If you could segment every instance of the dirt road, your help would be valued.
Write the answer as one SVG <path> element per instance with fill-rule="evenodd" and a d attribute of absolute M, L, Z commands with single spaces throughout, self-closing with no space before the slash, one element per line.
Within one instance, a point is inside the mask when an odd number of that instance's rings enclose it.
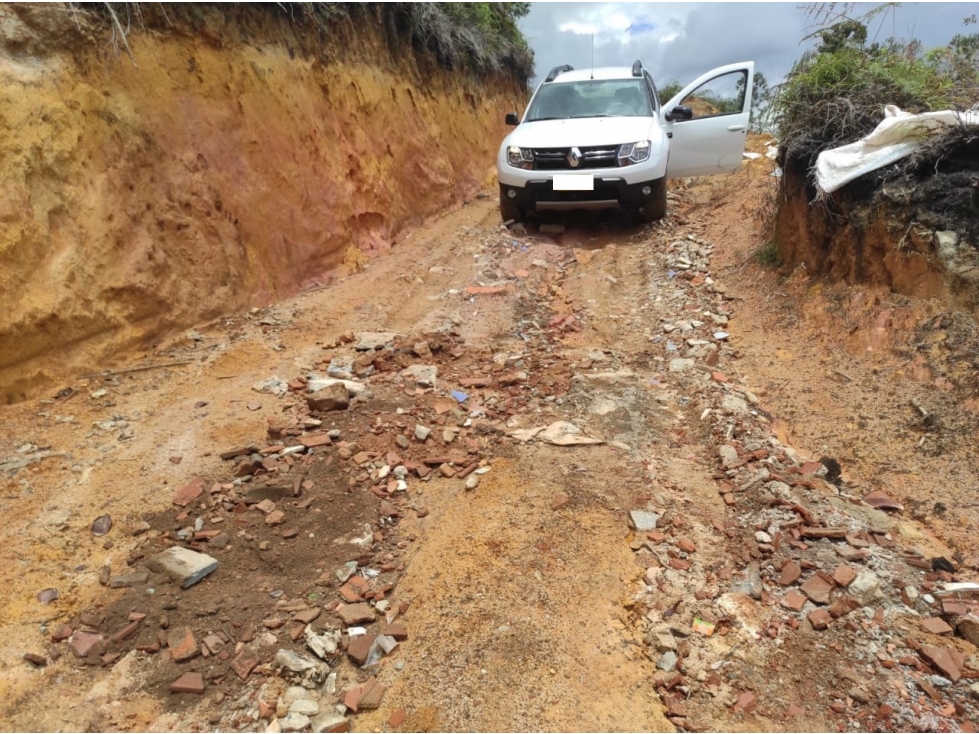
<path fill-rule="evenodd" d="M 6 594 L 0 608 L 0 723 L 15 730 L 554 730 L 967 730 L 976 719 L 976 646 L 968 640 L 972 592 L 946 593 L 946 583 L 974 580 L 975 511 L 961 467 L 975 433 L 968 405 L 955 405 L 894 346 L 938 307 L 894 300 L 869 288 L 835 291 L 795 273 L 787 279 L 756 261 L 770 169 L 760 160 L 732 177 L 681 187 L 664 224 L 643 228 L 624 220 L 568 219 L 565 226 L 506 231 L 488 194 L 430 224 L 358 273 L 284 303 L 213 322 L 129 359 L 124 367 L 184 363 L 73 382 L 71 395 L 4 408 L 0 450 Z M 215 557 L 218 569 L 185 590 L 152 569 L 152 556 L 175 543 Z M 325 411 L 308 402 L 309 383 L 330 373 L 352 381 L 348 408 Z M 171 693 L 176 679 L 198 672 L 203 693 Z M 322 663 L 306 644 L 311 635 L 327 641 Z M 106 514 L 113 522 L 107 534 L 93 534 L 93 521 Z"/>

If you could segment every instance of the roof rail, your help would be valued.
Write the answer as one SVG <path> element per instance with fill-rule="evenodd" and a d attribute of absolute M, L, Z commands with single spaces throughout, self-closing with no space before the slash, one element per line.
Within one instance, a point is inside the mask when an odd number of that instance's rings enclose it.
<path fill-rule="evenodd" d="M 640 60 L 636 60 L 632 66 L 631 74 L 635 77 L 639 77 L 643 76 L 643 68 Z"/>
<path fill-rule="evenodd" d="M 544 81 L 547 83 L 554 81 L 560 74 L 566 72 L 574 70 L 571 65 L 566 64 L 564 65 L 557 66 L 551 69 Z"/>

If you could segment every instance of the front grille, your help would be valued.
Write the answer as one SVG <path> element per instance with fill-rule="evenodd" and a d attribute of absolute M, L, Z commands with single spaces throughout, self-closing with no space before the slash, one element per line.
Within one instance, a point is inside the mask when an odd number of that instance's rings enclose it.
<path fill-rule="evenodd" d="M 582 157 L 578 167 L 572 167 L 567 159 L 571 148 L 543 148 L 533 149 L 535 170 L 583 170 L 601 168 L 616 168 L 616 158 L 617 148 L 606 146 L 594 146 L 590 147 L 578 147 Z"/>

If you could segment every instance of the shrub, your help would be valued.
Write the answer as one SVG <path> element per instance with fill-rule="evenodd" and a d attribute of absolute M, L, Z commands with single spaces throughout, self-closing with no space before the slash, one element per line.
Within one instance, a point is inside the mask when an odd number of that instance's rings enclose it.
<path fill-rule="evenodd" d="M 964 109 L 979 100 L 979 35 L 957 36 L 948 46 L 925 53 L 920 42 L 891 39 L 881 44 L 867 44 L 867 27 L 860 21 L 845 19 L 817 33 L 823 43 L 802 56 L 794 65 L 785 82 L 776 89 L 772 104 L 773 120 L 781 142 L 782 154 L 810 166 L 820 151 L 850 142 L 867 134 L 881 121 L 885 104 L 894 104 L 905 110 L 918 112 L 941 109 Z"/>

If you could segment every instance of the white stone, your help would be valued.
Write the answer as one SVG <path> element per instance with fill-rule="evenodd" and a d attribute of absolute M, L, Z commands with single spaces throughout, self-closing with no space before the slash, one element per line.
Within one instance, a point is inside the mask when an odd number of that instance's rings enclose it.
<path fill-rule="evenodd" d="M 319 705 L 315 700 L 307 699 L 297 699 L 289 705 L 289 714 L 300 714 L 307 717 L 316 716 L 319 712 Z"/>
<path fill-rule="evenodd" d="M 851 583 L 846 591 L 857 600 L 862 606 L 866 606 L 883 597 L 883 591 L 881 590 L 879 580 L 875 574 L 868 570 L 862 570 Z"/>
<path fill-rule="evenodd" d="M 188 588 L 218 568 L 219 562 L 213 557 L 178 546 L 173 546 L 147 560 L 147 567 L 152 571 L 166 574 L 183 588 Z"/>
<path fill-rule="evenodd" d="M 473 474 L 466 478 L 465 486 L 467 490 L 472 490 L 476 489 L 479 485 L 480 481 L 480 476 Z"/>
<path fill-rule="evenodd" d="M 748 414 L 749 410 L 747 402 L 741 398 L 734 395 L 728 394 L 722 400 L 721 406 L 724 411 L 731 414 L 740 415 Z"/>
<path fill-rule="evenodd" d="M 767 533 L 763 531 L 755 531 L 755 538 L 758 543 L 765 544 L 771 544 L 772 540 L 771 536 Z"/>
<path fill-rule="evenodd" d="M 694 368 L 695 364 L 695 360 L 691 359 L 675 358 L 670 361 L 669 366 L 669 372 L 682 372 Z"/>
<path fill-rule="evenodd" d="M 366 351 L 379 349 L 394 341 L 399 335 L 393 332 L 362 332 L 355 335 L 356 340 L 353 348 L 358 351 Z"/>
<path fill-rule="evenodd" d="M 310 719 L 305 715 L 298 713 L 289 713 L 287 716 L 279 720 L 280 727 L 282 732 L 300 732 L 310 725 Z"/>
<path fill-rule="evenodd" d="M 725 444 L 718 447 L 718 452 L 723 464 L 726 468 L 736 464 L 739 460 L 739 456 L 737 451 L 734 447 Z"/>
<path fill-rule="evenodd" d="M 419 424 L 415 426 L 414 433 L 416 439 L 424 442 L 429 437 L 431 433 L 431 429 Z"/>
<path fill-rule="evenodd" d="M 436 387 L 437 381 L 437 367 L 429 365 L 411 365 L 400 372 L 401 376 L 414 381 L 419 385 L 423 387 Z"/>
<path fill-rule="evenodd" d="M 660 516 L 655 513 L 642 510 L 634 510 L 629 513 L 631 525 L 637 530 L 641 532 L 650 531 L 655 529 Z"/>
<path fill-rule="evenodd" d="M 307 689 L 300 686 L 289 686 L 283 696 L 283 702 L 288 706 L 297 700 L 306 699 L 311 699 L 312 695 Z"/>

